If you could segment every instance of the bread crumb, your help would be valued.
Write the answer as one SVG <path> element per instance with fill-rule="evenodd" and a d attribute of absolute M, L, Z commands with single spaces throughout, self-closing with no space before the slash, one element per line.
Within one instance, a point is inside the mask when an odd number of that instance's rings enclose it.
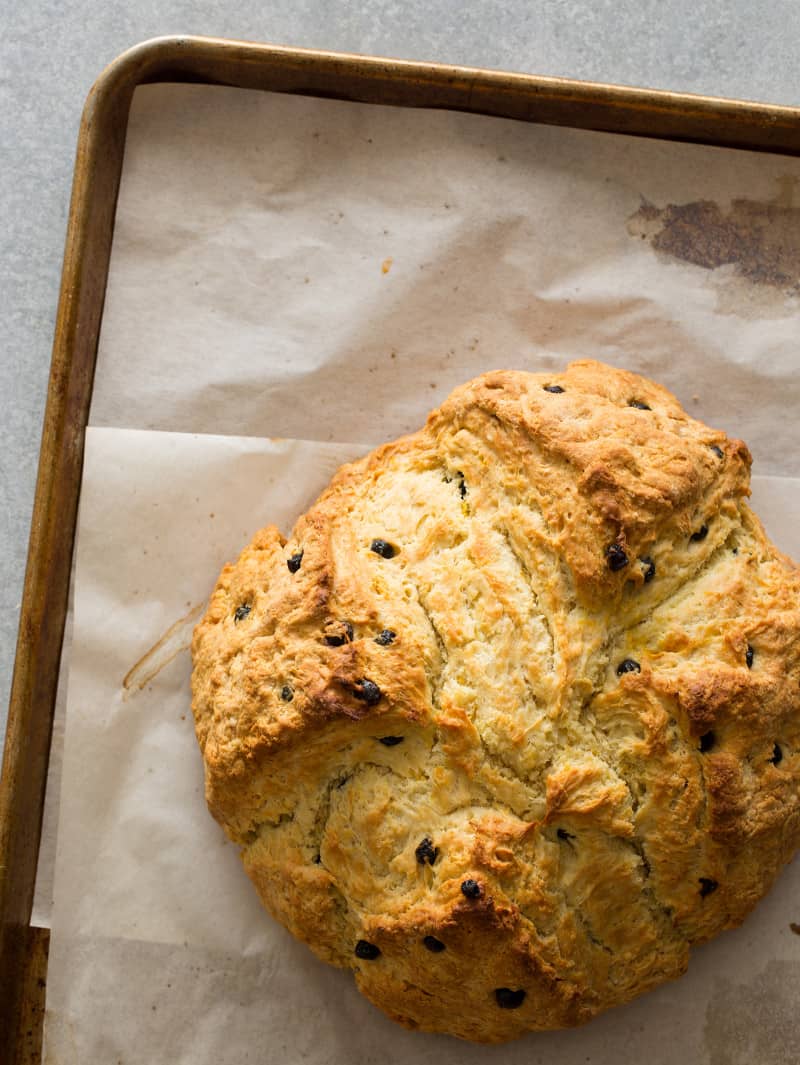
<path fill-rule="evenodd" d="M 382 263 L 381 269 L 383 274 L 387 274 L 391 268 L 393 261 L 391 257 L 385 259 Z"/>

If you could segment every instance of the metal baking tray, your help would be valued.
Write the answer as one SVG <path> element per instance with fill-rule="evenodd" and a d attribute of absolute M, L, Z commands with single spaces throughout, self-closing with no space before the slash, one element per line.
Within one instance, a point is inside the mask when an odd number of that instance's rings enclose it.
<path fill-rule="evenodd" d="M 49 931 L 30 925 L 55 700 L 67 606 L 83 454 L 130 105 L 136 86 L 158 82 L 193 82 L 405 107 L 448 109 L 547 124 L 800 156 L 800 109 L 603 84 L 214 39 L 176 36 L 150 40 L 126 52 L 103 72 L 89 93 L 80 127 L 18 639 L 0 789 L 0 1062 L 11 1064 L 40 1062 Z"/>

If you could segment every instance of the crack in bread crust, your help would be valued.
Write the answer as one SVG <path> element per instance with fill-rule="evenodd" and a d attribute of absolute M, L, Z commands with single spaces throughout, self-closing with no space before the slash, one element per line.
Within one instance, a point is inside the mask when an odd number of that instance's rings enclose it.
<path fill-rule="evenodd" d="M 560 376 L 495 371 L 458 388 L 421 430 L 343 468 L 287 539 L 266 528 L 222 575 L 194 638 L 193 709 L 205 763 L 208 806 L 243 851 L 244 864 L 269 911 L 327 962 L 353 969 L 362 992 L 402 1024 L 489 1043 L 582 1022 L 684 971 L 690 947 L 743 920 L 797 848 L 800 835 L 800 580 L 797 569 L 773 548 L 747 506 L 750 458 L 744 445 L 687 417 L 673 397 L 651 381 L 595 363 L 578 362 Z M 514 1008 L 498 1008 L 497 989 L 510 989 Z"/>

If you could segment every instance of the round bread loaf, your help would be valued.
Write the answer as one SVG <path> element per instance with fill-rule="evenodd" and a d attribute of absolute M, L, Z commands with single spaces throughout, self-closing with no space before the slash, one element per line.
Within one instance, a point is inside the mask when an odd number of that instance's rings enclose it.
<path fill-rule="evenodd" d="M 583 360 L 559 375 L 493 371 L 457 389 L 419 431 L 344 467 L 286 540 L 272 527 L 260 531 L 235 564 L 225 567 L 194 637 L 193 705 L 211 812 L 241 847 L 244 864 L 269 912 L 325 961 L 353 970 L 361 992 L 402 1025 L 487 1042 L 580 1023 L 685 971 L 690 948 L 739 923 L 767 890 L 800 841 L 800 574 L 771 544 L 747 504 L 750 457 L 745 445 L 688 417 L 671 394 L 642 377 Z"/>

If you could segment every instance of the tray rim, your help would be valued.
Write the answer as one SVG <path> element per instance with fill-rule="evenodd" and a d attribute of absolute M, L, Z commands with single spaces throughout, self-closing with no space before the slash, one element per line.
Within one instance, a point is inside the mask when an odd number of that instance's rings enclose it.
<path fill-rule="evenodd" d="M 465 111 L 573 127 L 793 155 L 800 154 L 800 107 L 738 99 L 490 69 L 208 37 L 168 36 L 152 38 L 127 50 L 104 69 L 90 91 L 86 104 L 100 113 L 116 94 L 153 82 L 185 81 L 343 99 L 353 102 L 370 102 Z"/>
<path fill-rule="evenodd" d="M 88 417 L 130 103 L 137 86 L 159 82 L 192 82 L 409 107 L 442 108 L 562 126 L 800 156 L 800 108 L 715 97 L 501 71 L 214 38 L 175 35 L 150 39 L 125 51 L 102 72 L 87 95 L 79 131 L 16 650 L 0 785 L 0 1059 L 10 1063 L 40 1061 L 47 931 L 30 928 L 56 688 L 58 680 L 82 471 L 84 432 Z M 45 949 L 37 948 L 31 934 L 41 931 Z"/>

